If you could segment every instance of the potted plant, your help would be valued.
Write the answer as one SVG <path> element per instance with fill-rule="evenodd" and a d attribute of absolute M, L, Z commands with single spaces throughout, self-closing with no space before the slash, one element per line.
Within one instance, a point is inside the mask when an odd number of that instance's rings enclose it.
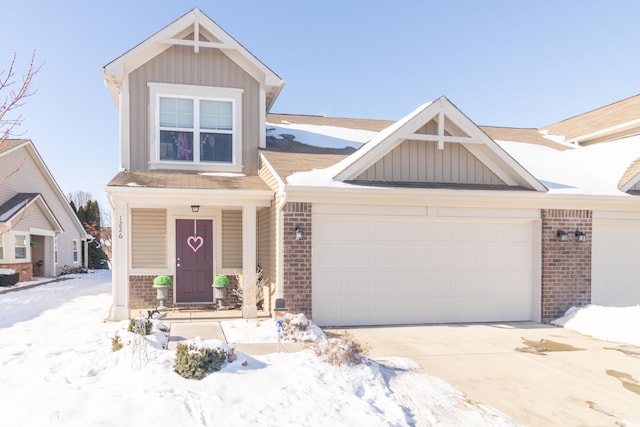
<path fill-rule="evenodd" d="M 227 289 L 230 283 L 228 276 L 223 274 L 219 274 L 215 276 L 213 285 L 214 291 L 215 300 L 227 298 Z"/>
<path fill-rule="evenodd" d="M 166 275 L 161 275 L 155 277 L 153 281 L 153 286 L 157 291 L 157 295 L 156 299 L 160 301 L 160 306 L 156 309 L 159 311 L 165 311 L 169 309 L 165 305 L 165 301 L 168 296 L 168 292 L 172 285 L 173 285 L 171 277 Z"/>

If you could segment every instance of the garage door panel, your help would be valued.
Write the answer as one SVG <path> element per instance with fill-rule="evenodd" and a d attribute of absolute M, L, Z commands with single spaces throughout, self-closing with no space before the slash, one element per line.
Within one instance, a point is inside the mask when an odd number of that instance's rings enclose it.
<path fill-rule="evenodd" d="M 457 322 L 501 320 L 530 320 L 532 316 L 533 262 L 533 221 L 516 222 L 430 221 L 375 220 L 362 218 L 357 232 L 345 232 L 355 225 L 355 221 L 322 217 L 314 218 L 313 247 L 313 318 L 321 325 L 353 325 Z M 333 276 L 334 280 L 322 285 L 323 291 L 317 290 L 318 281 L 326 282 Z M 316 257 L 317 248 L 321 248 L 322 256 Z M 321 236 L 317 235 L 319 230 L 327 231 Z"/>
<path fill-rule="evenodd" d="M 640 304 L 640 240 L 640 222 L 631 220 L 606 221 L 600 220 L 594 220 L 593 225 L 592 258 L 592 303 L 605 306 L 630 306 Z"/>

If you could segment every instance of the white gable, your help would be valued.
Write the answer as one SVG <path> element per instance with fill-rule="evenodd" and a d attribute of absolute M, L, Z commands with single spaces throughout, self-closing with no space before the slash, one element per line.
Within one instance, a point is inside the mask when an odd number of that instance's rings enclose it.
<path fill-rule="evenodd" d="M 346 181 L 358 179 L 363 173 L 405 141 L 410 140 L 414 141 L 436 143 L 438 150 L 444 150 L 446 144 L 460 144 L 476 159 L 503 183 L 508 186 L 520 187 L 545 192 L 546 188 L 471 121 L 444 96 L 435 101 L 421 106 L 405 117 L 382 131 L 375 137 L 356 152 L 339 163 L 336 168 L 339 172 L 333 176 L 336 181 Z M 434 133 L 424 133 L 419 130 L 430 122 L 434 122 L 438 125 Z"/>

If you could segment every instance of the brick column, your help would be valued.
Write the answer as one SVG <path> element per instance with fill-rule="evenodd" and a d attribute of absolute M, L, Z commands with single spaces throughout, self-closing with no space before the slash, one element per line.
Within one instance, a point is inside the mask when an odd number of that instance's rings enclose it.
<path fill-rule="evenodd" d="M 289 202 L 283 207 L 283 296 L 290 313 L 304 313 L 308 318 L 312 318 L 312 261 L 311 257 L 312 239 L 312 205 L 308 203 L 293 203 Z M 295 227 L 300 227 L 304 234 L 303 240 L 296 240 Z"/>
<path fill-rule="evenodd" d="M 542 224 L 542 321 L 546 322 L 562 316 L 570 307 L 591 304 L 591 258 L 592 236 L 592 212 L 588 210 L 573 210 L 549 209 L 541 212 Z M 586 233 L 587 238 L 585 242 L 578 242 L 574 234 L 577 229 Z M 565 242 L 560 241 L 557 235 L 557 230 L 565 230 L 569 236 L 569 240 Z"/>

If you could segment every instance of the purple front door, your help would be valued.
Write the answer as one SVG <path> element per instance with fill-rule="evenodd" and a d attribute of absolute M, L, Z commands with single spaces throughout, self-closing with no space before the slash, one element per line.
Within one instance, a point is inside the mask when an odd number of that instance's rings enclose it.
<path fill-rule="evenodd" d="M 212 220 L 194 220 L 176 219 L 176 303 L 213 303 L 213 298 L 213 244 Z"/>

